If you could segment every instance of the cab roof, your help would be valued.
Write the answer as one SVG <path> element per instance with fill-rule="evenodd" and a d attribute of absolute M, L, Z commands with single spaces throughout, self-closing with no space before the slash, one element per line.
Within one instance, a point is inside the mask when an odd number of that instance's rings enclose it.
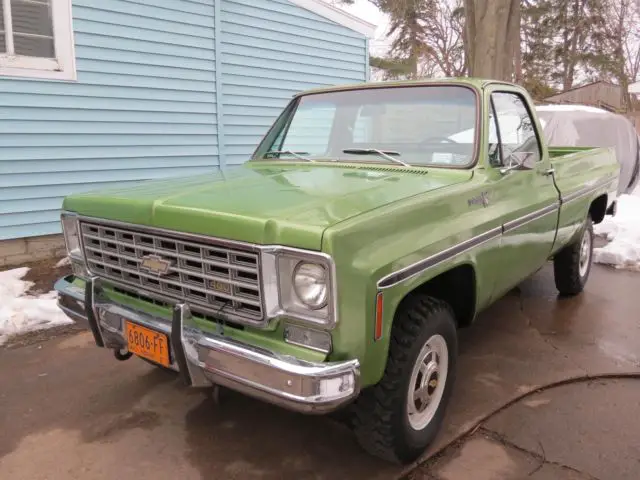
<path fill-rule="evenodd" d="M 516 84 L 509 82 L 481 78 L 467 77 L 450 77 L 446 78 L 433 78 L 413 80 L 400 80 L 388 81 L 364 82 L 323 87 L 302 91 L 294 95 L 294 98 L 300 96 L 311 94 L 339 91 L 370 89 L 390 87 L 417 86 L 438 84 L 439 85 L 450 85 L 467 86 L 476 89 L 481 89 L 490 84 L 499 84 L 511 86 L 518 86 Z"/>

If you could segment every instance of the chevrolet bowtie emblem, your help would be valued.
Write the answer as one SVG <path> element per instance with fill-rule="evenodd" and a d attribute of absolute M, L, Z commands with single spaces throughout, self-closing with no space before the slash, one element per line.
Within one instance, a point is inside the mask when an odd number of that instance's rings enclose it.
<path fill-rule="evenodd" d="M 163 275 L 167 274 L 173 262 L 164 259 L 157 255 L 153 254 L 142 257 L 142 261 L 140 265 L 140 268 L 145 270 L 156 275 Z"/>

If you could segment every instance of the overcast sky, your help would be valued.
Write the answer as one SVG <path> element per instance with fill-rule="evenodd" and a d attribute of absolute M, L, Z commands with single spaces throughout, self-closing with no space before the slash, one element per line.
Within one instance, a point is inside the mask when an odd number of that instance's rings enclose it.
<path fill-rule="evenodd" d="M 385 38 L 385 34 L 388 27 L 388 20 L 387 15 L 383 13 L 367 0 L 356 0 L 354 4 L 349 6 L 340 5 L 338 6 L 350 13 L 378 26 L 376 31 L 375 38 L 371 40 L 370 45 L 371 53 L 377 55 L 384 55 L 388 49 L 389 41 Z"/>

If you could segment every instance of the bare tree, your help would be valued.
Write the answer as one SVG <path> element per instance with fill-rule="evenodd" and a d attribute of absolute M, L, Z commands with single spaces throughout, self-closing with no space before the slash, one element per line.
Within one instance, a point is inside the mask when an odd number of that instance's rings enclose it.
<path fill-rule="evenodd" d="M 520 6 L 520 0 L 464 0 L 465 28 L 465 48 L 468 58 L 469 72 L 471 76 L 510 81 L 514 79 L 516 52 L 520 47 L 520 23 L 521 19 Z"/>
<path fill-rule="evenodd" d="M 564 91 L 572 88 L 581 69 L 591 71 L 600 69 L 601 60 L 603 52 L 606 47 L 607 35 L 606 25 L 608 16 L 606 5 L 607 0 L 545 0 L 550 5 L 551 22 L 556 32 L 554 36 L 556 65 L 555 80 L 560 82 Z M 602 74 L 599 70 L 598 74 Z"/>
<path fill-rule="evenodd" d="M 428 47 L 428 58 L 437 68 L 434 73 L 439 70 L 442 75 L 450 77 L 464 75 L 466 70 L 465 55 L 463 38 L 464 26 L 463 16 L 461 12 L 462 0 L 441 0 L 435 4 L 431 18 L 427 19 L 428 28 L 425 37 L 425 42 Z"/>
<path fill-rule="evenodd" d="M 425 57 L 432 55 L 431 47 L 426 40 L 429 33 L 429 19 L 433 18 L 437 4 L 437 0 L 371 0 L 372 3 L 390 16 L 390 27 L 388 33 L 388 37 L 392 38 L 390 53 L 393 58 L 402 59 L 411 65 L 411 71 L 408 78 L 417 78 L 420 64 L 424 61 Z"/>
<path fill-rule="evenodd" d="M 460 11 L 463 0 L 368 0 L 389 16 L 390 21 L 387 36 L 391 41 L 391 47 L 386 58 L 372 57 L 371 64 L 376 70 L 376 77 L 387 79 L 446 76 L 463 76 L 466 70 L 463 40 L 463 16 Z M 353 0 L 333 0 L 343 4 L 350 4 Z"/>
<path fill-rule="evenodd" d="M 640 76 L 640 1 L 628 0 L 607 0 L 607 32 L 610 43 L 609 58 L 604 59 L 604 63 L 609 62 L 611 74 L 620 83 L 622 94 L 621 103 L 624 109 L 630 107 L 630 99 L 628 89 L 629 85 L 639 80 Z"/>

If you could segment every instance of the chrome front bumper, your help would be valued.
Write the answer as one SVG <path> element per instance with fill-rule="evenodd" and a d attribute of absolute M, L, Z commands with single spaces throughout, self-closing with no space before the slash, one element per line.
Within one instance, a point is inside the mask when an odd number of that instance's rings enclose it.
<path fill-rule="evenodd" d="M 58 305 L 70 318 L 89 327 L 93 334 L 96 346 L 127 351 L 127 341 L 124 333 L 123 318 L 169 336 L 171 368 L 179 373 L 186 384 L 195 387 L 220 385 L 295 411 L 307 413 L 326 413 L 337 409 L 357 396 L 360 388 L 358 360 L 339 362 L 315 363 L 306 361 L 235 341 L 231 338 L 202 331 L 194 322 L 187 305 L 181 304 L 175 305 L 171 319 L 153 316 L 112 303 L 102 292 L 99 279 L 88 279 L 85 290 L 72 284 L 73 275 L 59 280 L 54 286 L 59 295 Z"/>

